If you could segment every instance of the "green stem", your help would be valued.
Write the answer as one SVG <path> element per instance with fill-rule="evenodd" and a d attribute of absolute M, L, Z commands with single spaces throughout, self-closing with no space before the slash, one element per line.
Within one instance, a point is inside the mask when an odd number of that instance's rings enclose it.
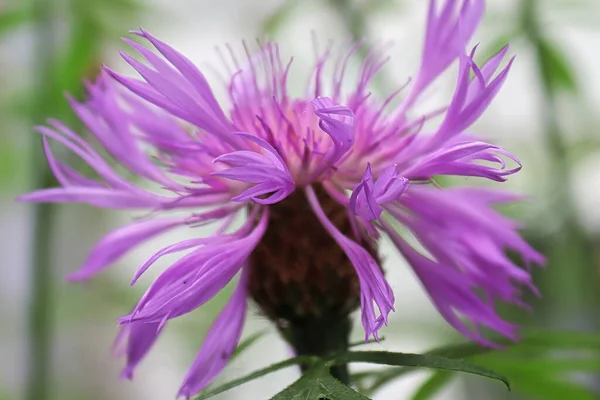
<path fill-rule="evenodd" d="M 544 34 L 538 18 L 540 2 L 536 0 L 522 0 L 521 18 L 524 35 L 532 47 L 540 86 L 542 90 L 542 118 L 544 129 L 545 148 L 550 159 L 549 172 L 552 182 L 548 195 L 552 200 L 550 209 L 562 212 L 561 228 L 552 239 L 548 250 L 549 260 L 558 267 L 542 276 L 542 286 L 545 286 L 547 292 L 553 291 L 554 306 L 549 309 L 552 318 L 555 318 L 556 306 L 569 305 L 571 309 L 585 306 L 595 295 L 594 280 L 590 278 L 593 261 L 593 245 L 579 224 L 575 212 L 575 206 L 569 193 L 571 172 L 568 149 L 560 124 L 560 109 L 557 104 L 557 85 L 544 58 L 543 50 L 544 42 Z"/>
<path fill-rule="evenodd" d="M 52 276 L 50 256 L 51 252 L 51 242 L 49 233 L 53 224 L 53 214 L 54 206 L 50 204 L 41 204 L 34 207 L 34 228 L 32 252 L 33 256 L 31 271 L 31 301 L 29 313 L 29 353 L 26 396 L 27 400 L 43 400 L 49 398 L 51 353 L 52 309 Z"/>
<path fill-rule="evenodd" d="M 290 344 L 294 349 L 297 356 L 315 356 L 319 357 L 329 355 L 333 353 L 344 352 L 349 349 L 349 338 L 352 327 L 352 322 L 348 316 L 327 316 L 320 318 L 303 320 L 291 324 L 288 328 L 280 329 L 283 336 Z M 342 363 L 331 366 L 330 373 L 337 379 L 347 385 L 351 382 L 347 363 Z M 303 374 L 310 369 L 313 365 L 303 364 L 299 364 Z"/>
<path fill-rule="evenodd" d="M 51 204 L 40 204 L 33 206 L 33 229 L 31 249 L 30 286 L 31 290 L 28 327 L 28 367 L 25 399 L 30 400 L 44 400 L 50 398 L 51 349 L 53 321 L 52 308 L 52 287 L 53 275 L 51 265 L 51 233 L 53 229 L 55 207 Z M 34 49 L 35 53 L 37 72 L 36 100 L 32 112 L 32 121 L 35 125 L 40 122 L 49 106 L 47 102 L 53 89 L 52 56 L 54 37 L 50 1 L 38 0 L 33 4 L 36 21 L 36 33 L 37 43 Z M 32 164 L 33 184 L 35 188 L 45 188 L 53 185 L 54 180 L 44 161 L 40 138 L 32 132 L 32 144 L 34 148 L 32 154 Z"/>

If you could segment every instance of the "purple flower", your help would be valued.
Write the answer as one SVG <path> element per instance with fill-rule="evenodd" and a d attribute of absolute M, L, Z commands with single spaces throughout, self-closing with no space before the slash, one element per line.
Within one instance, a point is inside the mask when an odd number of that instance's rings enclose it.
<path fill-rule="evenodd" d="M 504 254 L 508 249 L 521 254 L 525 265 L 544 263 L 543 257 L 527 245 L 517 232 L 518 225 L 493 209 L 496 204 L 517 200 L 512 194 L 475 188 L 439 188 L 432 183 L 436 175 L 481 177 L 500 182 L 521 169 L 519 161 L 507 151 L 475 138 L 467 131 L 488 107 L 507 77 L 513 58 L 497 73 L 509 49 L 505 48 L 479 68 L 467 46 L 483 13 L 484 0 L 445 0 L 440 7 L 431 0 L 422 62 L 416 77 L 397 109 L 387 111 L 398 90 L 382 102 L 371 97 L 367 87 L 384 62 L 374 51 L 364 59 L 355 89 L 346 94 L 341 88 L 348 62 L 358 45 L 337 62 L 330 85 L 324 84 L 323 69 L 331 57 L 328 52 L 317 60 L 308 97 L 290 97 L 286 85 L 291 63 L 284 63 L 276 44 L 266 44 L 240 64 L 232 54 L 228 110 L 217 101 L 205 76 L 183 55 L 143 30 L 134 33 L 149 42 L 157 52 L 129 40 L 125 41 L 145 59 L 145 64 L 126 54 L 121 54 L 143 79 L 128 78 L 107 68 L 94 84 L 88 84 L 89 97 L 83 104 L 70 99 L 73 109 L 104 151 L 135 177 L 156 183 L 156 191 L 142 188 L 116 171 L 90 143 L 56 120 L 40 128 L 49 165 L 61 186 L 23 195 L 22 201 L 84 203 L 103 208 L 148 210 L 147 216 L 112 232 L 97 244 L 80 270 L 68 276 L 72 280 L 86 280 L 108 267 L 139 243 L 173 230 L 218 222 L 214 235 L 177 242 L 151 255 L 136 271 L 132 284 L 162 256 L 179 252 L 183 255 L 159 275 L 130 313 L 120 318 L 121 332 L 117 341 L 128 361 L 122 376 L 129 378 L 169 321 L 201 307 L 240 274 L 234 295 L 215 321 L 178 394 L 188 398 L 210 384 L 227 363 L 240 338 L 245 318 L 247 297 L 276 300 L 291 295 L 289 290 L 257 280 L 255 252 L 277 258 L 266 238 L 288 242 L 298 265 L 279 265 L 262 258 L 268 272 L 278 267 L 279 282 L 300 289 L 316 275 L 306 269 L 313 249 L 326 245 L 314 229 L 328 236 L 351 267 L 356 284 L 341 287 L 339 293 L 350 293 L 356 285 L 356 300 L 342 299 L 347 313 L 360 303 L 365 337 L 376 337 L 395 305 L 394 294 L 384 276 L 373 243 L 382 234 L 387 235 L 410 264 L 443 317 L 462 334 L 483 344 L 494 345 L 481 336 L 480 327 L 488 327 L 514 340 L 517 327 L 505 321 L 493 310 L 496 300 L 521 305 L 521 287 L 536 291 L 529 274 Z M 455 91 L 443 111 L 414 116 L 413 107 L 424 90 L 456 61 L 459 67 Z M 97 178 L 87 178 L 55 158 L 48 139 L 58 142 L 91 166 Z M 399 223 L 410 231 L 418 243 L 401 236 L 394 227 Z M 440 116 L 438 128 L 428 132 L 422 130 L 425 122 Z M 298 316 L 315 308 L 301 296 Z M 325 282 L 316 282 L 314 288 L 335 295 Z M 241 214 L 247 217 L 241 227 L 233 228 L 232 221 Z M 300 220 L 300 229 L 286 225 L 288 219 Z M 303 232 L 303 219 L 308 227 L 314 220 L 318 227 Z M 267 316 L 282 319 L 277 307 Z M 508 169 L 506 161 L 517 164 Z"/>

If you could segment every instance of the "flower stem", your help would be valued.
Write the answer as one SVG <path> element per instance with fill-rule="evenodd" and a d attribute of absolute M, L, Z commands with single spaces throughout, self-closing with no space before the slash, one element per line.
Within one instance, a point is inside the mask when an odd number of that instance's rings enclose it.
<path fill-rule="evenodd" d="M 51 259 L 51 234 L 53 230 L 55 205 L 50 204 L 38 204 L 33 207 L 30 278 L 30 296 L 28 328 L 28 357 L 25 399 L 30 400 L 44 400 L 50 398 L 51 349 L 53 321 L 52 306 L 53 292 L 52 287 L 53 277 Z M 49 107 L 48 100 L 53 89 L 52 56 L 54 36 L 52 23 L 51 2 L 38 0 L 33 3 L 33 13 L 36 24 L 36 45 L 34 49 L 37 81 L 35 100 L 32 108 L 31 117 L 33 123 L 37 125 L 44 116 Z M 32 183 L 35 188 L 48 188 L 55 182 L 43 159 L 41 141 L 37 134 L 32 140 L 32 172 L 33 176 Z"/>
<path fill-rule="evenodd" d="M 31 278 L 31 302 L 29 312 L 29 351 L 26 399 L 31 400 L 43 400 L 49 398 L 49 376 L 51 360 L 52 306 L 52 276 L 50 256 L 51 250 L 50 232 L 53 221 L 53 214 L 54 206 L 50 204 L 41 204 L 34 207 L 33 236 Z"/>
<path fill-rule="evenodd" d="M 335 316 L 324 317 L 317 319 L 308 319 L 300 323 L 292 323 L 288 328 L 280 329 L 282 334 L 294 349 L 297 356 L 326 356 L 336 352 L 343 352 L 348 350 L 349 346 L 349 338 L 352 326 L 351 319 L 347 316 Z M 350 377 L 347 364 L 332 366 L 330 371 L 333 377 L 334 377 L 346 385 L 350 385 Z M 301 365 L 301 369 L 304 374 L 309 366 Z"/>

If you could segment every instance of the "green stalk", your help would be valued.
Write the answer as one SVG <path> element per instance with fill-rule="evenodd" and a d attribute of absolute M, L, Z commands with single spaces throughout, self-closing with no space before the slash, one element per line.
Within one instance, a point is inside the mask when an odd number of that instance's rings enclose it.
<path fill-rule="evenodd" d="M 30 298 L 28 328 L 28 358 L 25 397 L 28 400 L 45 400 L 50 398 L 51 349 L 53 321 L 52 305 L 53 295 L 53 275 L 51 262 L 52 254 L 51 234 L 53 230 L 55 205 L 50 204 L 33 205 L 33 229 L 31 248 L 30 287 L 31 293 Z M 35 125 L 41 121 L 49 107 L 47 103 L 53 90 L 52 53 L 55 47 L 51 6 L 52 2 L 44 0 L 36 0 L 33 4 L 33 13 L 36 25 L 35 66 L 35 76 L 39 79 L 36 83 L 36 96 L 31 113 L 32 121 Z M 44 160 L 40 137 L 32 133 L 32 181 L 34 188 L 46 188 L 52 186 L 54 180 Z"/>
<path fill-rule="evenodd" d="M 552 292 L 553 303 L 549 310 L 554 318 L 558 306 L 568 305 L 570 310 L 585 307 L 595 296 L 595 282 L 592 278 L 593 256 L 592 243 L 580 226 L 575 215 L 575 207 L 569 193 L 570 187 L 571 165 L 569 161 L 568 146 L 565 142 L 559 119 L 561 111 L 557 105 L 558 86 L 543 56 L 544 34 L 538 18 L 540 2 L 536 0 L 522 0 L 521 17 L 524 36 L 532 47 L 540 86 L 542 90 L 542 117 L 546 150 L 551 159 L 549 175 L 553 183 L 549 193 L 554 198 L 550 209 L 562 212 L 561 230 L 550 239 L 552 243 L 548 250 L 549 261 L 557 267 L 542 275 L 543 292 Z"/>

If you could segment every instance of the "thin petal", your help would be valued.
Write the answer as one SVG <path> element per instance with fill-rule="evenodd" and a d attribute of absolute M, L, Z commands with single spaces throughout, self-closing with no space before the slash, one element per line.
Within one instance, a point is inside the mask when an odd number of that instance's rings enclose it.
<path fill-rule="evenodd" d="M 313 188 L 309 186 L 306 190 L 306 194 L 311 207 L 322 224 L 344 251 L 354 266 L 359 277 L 361 292 L 362 321 L 365 330 L 366 340 L 372 335 L 377 339 L 377 332 L 383 324 L 387 324 L 387 319 L 390 312 L 394 310 L 394 294 L 383 274 L 381 269 L 373 258 L 364 248 L 341 233 L 327 217 L 320 205 Z M 374 309 L 373 304 L 377 306 L 379 313 Z"/>
<path fill-rule="evenodd" d="M 187 374 L 179 391 L 180 396 L 190 397 L 199 392 L 209 385 L 226 366 L 241 337 L 245 319 L 247 304 L 247 273 L 245 269 L 231 298 L 211 327 L 204 341 L 200 350 Z"/>
<path fill-rule="evenodd" d="M 133 248 L 153 237 L 185 223 L 185 219 L 179 218 L 172 218 L 170 219 L 163 219 L 140 221 L 117 229 L 105 236 L 92 250 L 82 268 L 76 272 L 68 276 L 69 280 L 73 281 L 89 279 L 109 266 L 116 261 Z"/>
<path fill-rule="evenodd" d="M 133 374 L 135 369 L 152 347 L 156 341 L 160 333 L 164 327 L 159 323 L 152 323 L 148 324 L 142 323 L 136 323 L 121 327 L 122 331 L 119 336 L 123 335 L 127 337 L 127 344 L 125 349 L 126 361 L 127 359 L 126 366 L 121 373 L 121 377 L 125 379 L 133 379 Z"/>
<path fill-rule="evenodd" d="M 320 119 L 319 124 L 320 128 L 331 137 L 334 147 L 326 156 L 323 162 L 327 164 L 335 165 L 338 160 L 351 149 L 354 143 L 355 135 L 355 117 L 353 112 L 349 108 L 334 104 L 328 97 L 319 97 L 312 100 L 315 113 Z"/>

